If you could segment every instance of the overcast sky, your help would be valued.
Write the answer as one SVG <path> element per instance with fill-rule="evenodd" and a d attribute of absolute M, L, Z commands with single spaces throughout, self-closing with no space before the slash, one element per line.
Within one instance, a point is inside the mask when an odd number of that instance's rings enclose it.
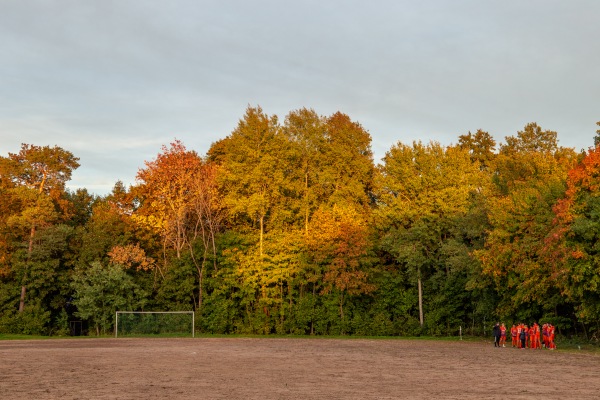
<path fill-rule="evenodd" d="M 459 135 L 484 129 L 501 142 L 534 121 L 544 129 L 558 131 L 559 144 L 579 150 L 591 147 L 600 115 L 600 1 L 596 0 L 409 0 L 319 0 L 315 1 L 257 0 L 114 0 L 0 0 L 0 156 L 19 151 L 21 143 L 62 147 L 80 158 L 80 165 L 69 185 L 70 189 L 84 187 L 95 194 L 108 194 L 117 180 L 133 185 L 137 171 L 176 138 L 203 156 L 213 142 L 230 134 L 249 105 L 260 105 L 267 114 L 279 116 L 282 122 L 287 113 L 306 106 L 325 116 L 341 110 L 369 131 L 376 163 L 395 142 L 438 141 L 444 145 L 456 143 Z"/>

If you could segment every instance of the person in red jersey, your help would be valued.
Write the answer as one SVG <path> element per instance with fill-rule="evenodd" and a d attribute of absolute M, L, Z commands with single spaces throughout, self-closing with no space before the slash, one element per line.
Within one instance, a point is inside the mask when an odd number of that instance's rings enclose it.
<path fill-rule="evenodd" d="M 549 330 L 549 346 L 550 350 L 552 350 L 556 349 L 555 340 L 555 327 L 552 325 L 550 323 L 548 328 Z"/>
<path fill-rule="evenodd" d="M 504 323 L 501 323 L 500 328 L 500 343 L 501 347 L 507 347 L 505 346 L 506 340 L 506 335 L 507 329 Z"/>
<path fill-rule="evenodd" d="M 543 344 L 545 348 L 549 348 L 549 340 L 548 323 L 544 323 L 542 327 L 542 336 Z"/>
<path fill-rule="evenodd" d="M 512 342 L 512 347 L 518 347 L 518 329 L 514 322 L 510 330 L 511 334 Z"/>
<path fill-rule="evenodd" d="M 535 341 L 535 328 L 533 325 L 529 328 L 528 332 L 529 340 L 529 348 L 531 349 L 535 349 L 536 344 Z"/>
<path fill-rule="evenodd" d="M 534 326 L 535 344 L 535 348 L 541 350 L 542 348 L 541 337 L 541 333 L 539 324 L 535 323 L 534 322 Z"/>
<path fill-rule="evenodd" d="M 531 326 L 529 332 L 530 347 L 531 349 L 535 349 L 536 348 L 535 335 L 535 321 Z"/>

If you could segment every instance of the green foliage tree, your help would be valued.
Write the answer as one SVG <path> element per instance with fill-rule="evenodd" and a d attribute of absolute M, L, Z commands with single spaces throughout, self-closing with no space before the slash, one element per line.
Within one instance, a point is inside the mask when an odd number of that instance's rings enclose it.
<path fill-rule="evenodd" d="M 103 265 L 99 262 L 94 262 L 86 267 L 80 267 L 73 273 L 71 286 L 75 294 L 74 304 L 77 308 L 75 315 L 90 322 L 95 328 L 97 335 L 105 334 L 113 328 L 115 311 L 138 310 L 144 306 L 146 294 L 142 291 L 120 265 L 112 264 Z"/>
<path fill-rule="evenodd" d="M 85 225 L 91 217 L 94 204 L 98 201 L 99 197 L 88 192 L 87 189 L 78 189 L 74 192 L 67 190 L 65 193 L 65 199 L 70 206 L 69 219 L 65 222 L 74 227 L 80 227 Z"/>

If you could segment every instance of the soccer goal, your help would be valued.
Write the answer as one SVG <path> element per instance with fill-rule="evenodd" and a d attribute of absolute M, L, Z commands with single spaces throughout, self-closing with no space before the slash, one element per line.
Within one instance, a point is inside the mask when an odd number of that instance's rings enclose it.
<path fill-rule="evenodd" d="M 194 338 L 195 316 L 193 311 L 164 311 L 160 312 L 156 311 L 146 311 L 142 312 L 130 311 L 116 311 L 115 320 L 115 337 L 165 336 L 184 337 L 190 336 Z"/>

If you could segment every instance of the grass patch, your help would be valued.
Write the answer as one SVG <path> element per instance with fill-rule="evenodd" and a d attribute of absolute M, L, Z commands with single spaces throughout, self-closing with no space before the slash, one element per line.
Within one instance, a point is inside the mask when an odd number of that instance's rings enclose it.
<path fill-rule="evenodd" d="M 92 336 L 50 336 L 36 335 L 14 334 L 0 334 L 0 340 L 37 340 L 74 339 L 99 338 L 114 338 L 114 335 Z"/>
<path fill-rule="evenodd" d="M 242 338 L 265 339 L 313 339 L 336 340 L 414 340 L 437 341 L 448 341 L 452 342 L 457 341 L 461 341 L 460 337 L 456 336 L 373 336 L 351 335 L 330 335 L 326 336 L 312 335 L 285 335 L 271 334 L 267 335 L 251 334 L 220 334 L 198 333 L 194 334 L 196 338 Z M 462 341 L 475 342 L 483 342 L 485 338 L 473 336 L 463 336 Z"/>
<path fill-rule="evenodd" d="M 213 334 L 196 332 L 195 339 L 207 338 L 248 339 L 300 339 L 335 340 L 406 340 L 454 342 L 462 341 L 472 343 L 493 343 L 492 337 L 470 336 L 463 335 L 462 339 L 457 336 L 364 336 L 338 335 L 327 336 L 307 335 L 283 335 L 235 334 Z M 581 339 L 566 339 L 565 338 L 557 340 L 557 351 L 575 352 L 600 353 L 600 345 L 595 343 L 591 343 Z M 53 336 L 10 334 L 0 334 L 0 340 L 30 340 L 73 339 L 113 339 L 115 335 L 87 336 Z M 119 338 L 191 338 L 190 334 L 141 334 L 139 335 L 119 335 Z"/>
<path fill-rule="evenodd" d="M 164 333 L 152 334 L 148 333 L 132 334 L 119 334 L 117 338 L 192 338 L 191 332 L 186 333 Z M 110 337 L 114 337 L 114 335 Z"/>
<path fill-rule="evenodd" d="M 11 334 L 0 334 L 0 340 L 30 340 L 49 339 L 54 337 L 35 335 Z"/>
<path fill-rule="evenodd" d="M 195 332 L 195 338 L 242 338 L 265 339 L 329 339 L 354 340 L 358 339 L 377 340 L 420 340 L 443 341 L 459 341 L 460 337 L 444 337 L 422 336 L 365 336 L 343 335 L 317 336 L 319 335 L 281 335 L 273 334 L 269 335 L 251 334 L 217 334 L 203 333 Z M 11 334 L 0 334 L 0 340 L 32 340 L 93 338 L 114 338 L 114 334 L 97 336 L 93 335 L 87 336 L 51 336 L 33 335 Z M 191 333 L 186 334 L 176 333 L 174 334 L 151 334 L 119 335 L 118 338 L 191 338 Z M 484 339 L 480 337 L 469 337 L 463 336 L 463 341 L 477 342 Z"/>
<path fill-rule="evenodd" d="M 579 339 L 561 339 L 556 342 L 558 350 L 573 351 L 573 352 L 578 351 L 584 351 L 589 352 L 600 353 L 600 347 L 598 343 L 594 343 Z"/>

